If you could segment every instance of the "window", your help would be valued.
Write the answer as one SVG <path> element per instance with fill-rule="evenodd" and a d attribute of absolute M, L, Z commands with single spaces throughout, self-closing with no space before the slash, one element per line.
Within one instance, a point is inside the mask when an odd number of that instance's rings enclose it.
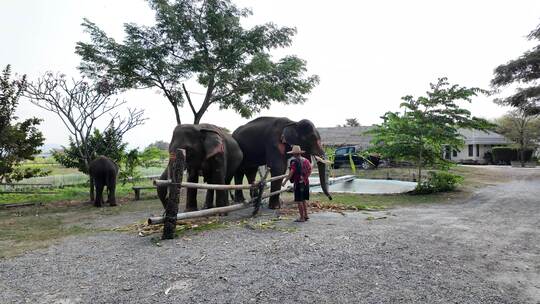
<path fill-rule="evenodd" d="M 468 156 L 471 157 L 474 155 L 473 152 L 473 145 L 468 145 Z"/>
<path fill-rule="evenodd" d="M 458 153 L 457 154 L 457 150 L 453 150 L 453 154 L 452 152 L 453 157 L 457 157 Z"/>
<path fill-rule="evenodd" d="M 480 155 L 480 145 L 478 144 L 476 144 L 476 156 L 479 157 Z"/>
<path fill-rule="evenodd" d="M 341 149 L 337 149 L 335 153 L 337 155 L 346 155 L 348 150 L 348 148 L 339 148 Z"/>
<path fill-rule="evenodd" d="M 444 151 L 444 157 L 446 160 L 450 160 L 451 158 L 451 150 L 450 146 L 445 146 Z"/>

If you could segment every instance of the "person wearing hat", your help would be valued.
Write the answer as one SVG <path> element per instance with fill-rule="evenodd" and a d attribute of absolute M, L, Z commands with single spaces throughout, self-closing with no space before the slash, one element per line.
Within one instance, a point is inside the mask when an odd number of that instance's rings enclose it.
<path fill-rule="evenodd" d="M 287 154 L 292 154 L 293 158 L 290 163 L 289 173 L 287 177 L 283 182 L 283 187 L 289 179 L 294 186 L 294 199 L 298 206 L 299 214 L 299 219 L 295 220 L 298 222 L 304 222 L 309 219 L 307 212 L 307 205 L 306 201 L 309 200 L 309 177 L 311 173 L 311 163 L 301 155 L 306 151 L 302 151 L 300 146 L 294 144 L 291 151 L 287 152 Z"/>

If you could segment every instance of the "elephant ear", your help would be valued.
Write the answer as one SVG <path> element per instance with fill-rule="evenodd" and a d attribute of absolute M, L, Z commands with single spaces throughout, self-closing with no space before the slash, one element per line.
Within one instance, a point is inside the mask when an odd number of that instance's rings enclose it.
<path fill-rule="evenodd" d="M 292 145 L 299 144 L 300 141 L 297 130 L 297 123 L 293 123 L 284 127 L 283 131 L 282 132 L 282 142 Z"/>
<path fill-rule="evenodd" d="M 224 153 L 224 145 L 222 137 L 217 131 L 210 129 L 203 128 L 201 131 L 203 135 L 203 146 L 205 150 L 205 159 L 210 158 L 217 154 Z"/>

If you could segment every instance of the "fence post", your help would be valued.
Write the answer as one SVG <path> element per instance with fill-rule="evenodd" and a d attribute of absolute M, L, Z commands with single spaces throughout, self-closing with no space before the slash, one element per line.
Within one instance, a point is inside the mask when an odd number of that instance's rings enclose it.
<path fill-rule="evenodd" d="M 251 189 L 250 191 L 254 190 L 254 195 L 255 193 L 256 197 L 254 204 L 254 209 L 252 213 L 252 216 L 256 216 L 259 211 L 260 207 L 262 203 L 262 197 L 266 183 L 266 180 L 270 172 L 270 168 L 267 167 L 263 177 L 261 171 L 259 171 L 260 177 L 261 175 L 261 180 L 256 184 L 256 188 L 255 189 Z"/>
<path fill-rule="evenodd" d="M 185 163 L 185 149 L 178 149 L 174 152 L 171 152 L 169 156 L 168 173 L 168 179 L 172 181 L 168 186 L 168 191 L 169 195 L 165 210 L 165 218 L 162 239 L 174 239 L 179 203 L 179 195 Z"/>

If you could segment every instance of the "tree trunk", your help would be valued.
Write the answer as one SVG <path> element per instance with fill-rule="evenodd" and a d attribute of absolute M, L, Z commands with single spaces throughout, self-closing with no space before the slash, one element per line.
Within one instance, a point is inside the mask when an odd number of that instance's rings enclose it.
<path fill-rule="evenodd" d="M 203 102 L 198 112 L 194 114 L 194 124 L 199 124 L 202 117 L 212 102 L 211 101 L 212 96 L 214 87 L 214 77 L 212 76 L 209 81 L 205 97 Z"/>
<path fill-rule="evenodd" d="M 521 167 L 525 167 L 525 158 L 524 160 L 525 153 L 525 149 L 524 145 L 521 145 L 520 150 L 520 161 Z"/>
<path fill-rule="evenodd" d="M 95 200 L 95 194 L 94 189 L 95 189 L 94 185 L 94 181 L 92 177 L 89 178 L 90 182 L 90 188 L 89 193 L 91 202 L 94 202 Z"/>
<path fill-rule="evenodd" d="M 423 160 L 422 149 L 420 149 L 418 163 L 418 176 L 417 187 L 419 188 L 421 186 L 422 174 L 422 164 Z"/>
<path fill-rule="evenodd" d="M 200 122 L 200 121 L 204 113 L 203 113 L 200 111 L 196 113 L 194 117 L 194 122 L 192 123 L 196 125 L 201 123 Z"/>
<path fill-rule="evenodd" d="M 175 112 L 175 114 L 177 125 L 181 125 L 181 121 L 179 112 L 178 108 L 176 104 L 171 103 Z"/>

